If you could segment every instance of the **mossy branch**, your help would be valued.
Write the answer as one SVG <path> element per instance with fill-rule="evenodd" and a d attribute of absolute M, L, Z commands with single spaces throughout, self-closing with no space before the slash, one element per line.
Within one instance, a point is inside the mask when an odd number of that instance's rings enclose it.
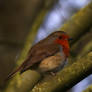
<path fill-rule="evenodd" d="M 80 58 L 85 55 L 89 52 L 92 51 L 92 28 L 90 31 L 85 34 L 76 42 L 72 45 L 71 50 L 72 54 L 76 56 L 77 59 Z"/>
<path fill-rule="evenodd" d="M 69 19 L 67 23 L 62 26 L 64 27 L 59 28 L 62 30 L 66 32 L 73 38 L 73 42 L 80 38 L 80 37 L 92 27 L 92 19 L 91 21 L 92 15 L 92 2 L 84 8 L 82 9 L 70 19 Z"/>
<path fill-rule="evenodd" d="M 71 65 L 64 68 L 61 72 L 57 73 L 57 75 L 53 77 L 46 78 L 39 82 L 30 92 L 62 92 L 60 91 L 64 92 L 75 85 L 77 83 L 86 77 L 90 74 L 92 73 L 92 53 L 91 51 L 88 55 L 82 58 Z"/>
<path fill-rule="evenodd" d="M 92 92 L 92 83 L 89 87 L 88 85 L 88 89 L 87 87 L 83 92 Z"/>

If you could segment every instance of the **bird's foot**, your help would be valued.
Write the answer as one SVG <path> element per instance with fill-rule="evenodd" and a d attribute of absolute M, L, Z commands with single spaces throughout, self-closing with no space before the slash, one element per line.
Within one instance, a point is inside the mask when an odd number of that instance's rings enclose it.
<path fill-rule="evenodd" d="M 56 76 L 56 73 L 55 72 L 51 72 L 49 73 L 53 76 Z"/>

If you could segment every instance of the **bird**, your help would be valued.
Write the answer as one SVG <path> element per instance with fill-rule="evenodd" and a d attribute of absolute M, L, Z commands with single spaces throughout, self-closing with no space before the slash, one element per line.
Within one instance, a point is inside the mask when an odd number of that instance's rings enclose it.
<path fill-rule="evenodd" d="M 32 46 L 28 52 L 27 58 L 24 61 L 19 67 L 8 75 L 6 79 L 7 80 L 14 76 L 17 72 L 20 72 L 20 74 L 24 72 L 29 69 L 34 69 L 42 73 L 48 72 L 52 72 L 53 73 L 58 71 L 61 70 L 62 66 L 63 68 L 66 63 L 67 61 L 68 63 L 68 58 L 70 54 L 70 50 L 69 41 L 71 39 L 67 33 L 63 31 L 56 31 L 52 33 L 45 38 L 41 40 L 37 43 Z"/>

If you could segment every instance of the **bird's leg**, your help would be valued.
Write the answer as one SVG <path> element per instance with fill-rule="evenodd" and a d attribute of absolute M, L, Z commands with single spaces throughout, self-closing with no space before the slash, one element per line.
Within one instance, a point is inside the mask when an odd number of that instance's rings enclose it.
<path fill-rule="evenodd" d="M 55 72 L 51 72 L 49 73 L 53 76 L 56 76 L 56 73 Z"/>

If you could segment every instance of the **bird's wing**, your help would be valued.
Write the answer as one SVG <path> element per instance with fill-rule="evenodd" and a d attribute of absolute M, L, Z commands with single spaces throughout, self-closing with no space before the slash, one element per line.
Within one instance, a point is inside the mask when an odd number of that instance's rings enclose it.
<path fill-rule="evenodd" d="M 24 62 L 24 66 L 22 68 L 21 72 L 23 72 L 28 69 L 35 64 L 38 63 L 47 57 L 54 55 L 55 53 L 59 51 L 59 46 L 56 44 L 48 44 L 46 45 L 47 44 L 43 45 L 37 48 L 33 47 L 35 48 L 32 48 L 32 53 L 31 51 L 30 59 L 29 59 Z"/>
<path fill-rule="evenodd" d="M 21 73 L 28 69 L 33 65 L 40 62 L 41 61 L 45 58 L 49 56 L 53 55 L 57 52 L 59 51 L 59 46 L 56 44 L 46 44 L 42 45 L 38 44 L 34 46 L 29 50 L 29 51 L 27 59 L 15 70 L 9 74 L 5 80 L 7 80 L 11 78 L 16 72 L 20 71 Z"/>

